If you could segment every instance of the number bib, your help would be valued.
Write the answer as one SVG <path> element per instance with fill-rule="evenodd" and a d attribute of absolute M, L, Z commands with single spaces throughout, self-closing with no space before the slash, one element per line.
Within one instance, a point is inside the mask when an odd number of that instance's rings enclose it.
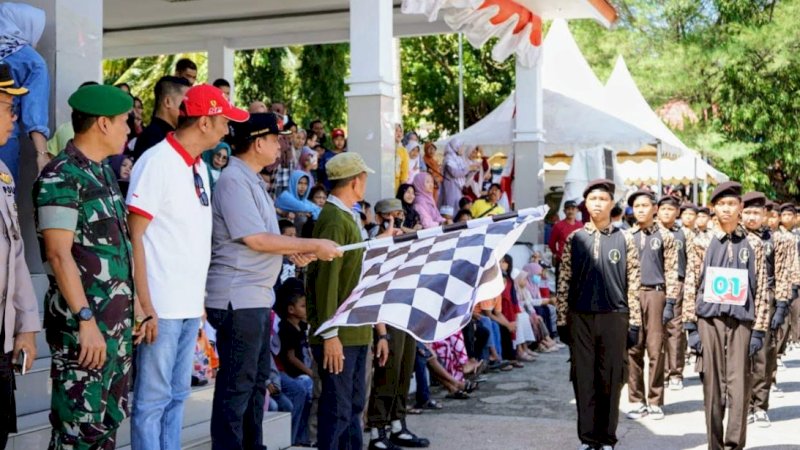
<path fill-rule="evenodd" d="M 719 267 L 707 267 L 705 277 L 704 294 L 703 298 L 704 302 L 711 303 L 738 306 L 742 306 L 746 304 L 749 290 L 749 282 L 748 271 L 745 269 L 725 268 Z"/>

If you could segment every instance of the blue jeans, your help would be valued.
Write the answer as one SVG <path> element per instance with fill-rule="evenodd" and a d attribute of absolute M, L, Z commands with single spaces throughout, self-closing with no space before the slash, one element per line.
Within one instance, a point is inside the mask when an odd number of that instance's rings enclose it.
<path fill-rule="evenodd" d="M 270 395 L 269 400 L 268 411 L 273 412 L 293 412 L 294 407 L 292 402 L 288 396 L 282 392 L 276 395 Z"/>
<path fill-rule="evenodd" d="M 293 378 L 284 373 L 280 373 L 281 387 L 281 391 L 291 402 L 293 406 L 292 411 L 292 445 L 310 444 L 308 430 L 309 415 L 311 406 L 313 389 L 313 379 L 307 375 L 303 375 Z"/>
<path fill-rule="evenodd" d="M 154 344 L 141 344 L 137 350 L 137 375 L 134 391 L 134 397 L 131 427 L 131 445 L 133 450 L 177 450 L 181 448 L 181 433 L 185 399 L 190 395 L 193 358 L 200 322 L 199 318 L 192 319 L 158 319 L 158 336 Z"/>
<path fill-rule="evenodd" d="M 486 316 L 482 316 L 479 321 L 483 327 L 489 330 L 490 334 L 486 349 L 484 350 L 483 359 L 488 360 L 489 356 L 489 348 L 494 348 L 501 360 L 503 358 L 502 353 L 502 344 L 499 324 L 492 320 Z"/>
<path fill-rule="evenodd" d="M 419 408 L 427 404 L 430 399 L 430 392 L 427 365 L 427 358 L 418 352 L 416 351 L 414 369 L 416 386 L 415 397 L 415 407 Z"/>
<path fill-rule="evenodd" d="M 264 405 L 271 363 L 270 350 L 270 308 L 231 309 L 230 305 L 228 309 L 207 308 L 208 322 L 217 330 L 216 343 L 220 364 L 215 387 L 211 420 L 212 449 L 219 450 L 264 449 L 262 430 Z"/>
<path fill-rule="evenodd" d="M 366 366 L 367 346 L 343 346 L 344 360 L 344 367 L 341 373 L 335 375 L 323 368 L 323 345 L 314 345 L 312 349 L 318 366 L 322 387 L 322 391 L 320 395 L 318 413 L 318 436 L 317 449 L 322 450 L 361 450 L 363 446 L 363 434 L 361 416 L 366 404 Z"/>

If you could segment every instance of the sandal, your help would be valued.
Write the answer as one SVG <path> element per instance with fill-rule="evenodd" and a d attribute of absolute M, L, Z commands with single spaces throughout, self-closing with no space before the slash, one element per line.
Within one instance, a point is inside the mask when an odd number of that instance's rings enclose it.
<path fill-rule="evenodd" d="M 406 412 L 406 414 L 413 415 L 418 415 L 423 414 L 423 409 L 414 407 L 407 407 Z"/>
<path fill-rule="evenodd" d="M 442 409 L 443 406 L 434 400 L 430 399 L 426 404 L 419 406 L 418 407 L 424 410 L 437 410 Z"/>
<path fill-rule="evenodd" d="M 511 364 L 512 367 L 515 368 L 524 368 L 525 366 L 521 362 L 517 361 L 512 361 Z"/>
<path fill-rule="evenodd" d="M 471 398 L 470 395 L 462 390 L 460 390 L 453 393 L 446 395 L 446 398 L 451 399 L 453 399 L 466 400 Z"/>
<path fill-rule="evenodd" d="M 466 381 L 465 382 L 465 386 L 464 391 L 468 392 L 466 393 L 471 393 L 479 388 L 479 386 L 477 382 L 468 380 Z"/>

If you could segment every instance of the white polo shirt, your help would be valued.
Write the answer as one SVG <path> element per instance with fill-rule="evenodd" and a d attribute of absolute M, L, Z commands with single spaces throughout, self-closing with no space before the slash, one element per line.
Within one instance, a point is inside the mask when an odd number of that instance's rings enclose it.
<path fill-rule="evenodd" d="M 134 165 L 130 180 L 127 203 L 130 212 L 143 216 L 151 220 L 144 234 L 145 257 L 149 291 L 156 312 L 161 319 L 184 319 L 201 317 L 204 311 L 204 294 L 211 253 L 212 215 L 210 204 L 210 187 L 207 168 L 200 158 L 193 158 L 170 133 L 165 139 L 144 153 Z M 203 206 L 194 183 L 195 171 L 202 178 L 209 206 Z"/>

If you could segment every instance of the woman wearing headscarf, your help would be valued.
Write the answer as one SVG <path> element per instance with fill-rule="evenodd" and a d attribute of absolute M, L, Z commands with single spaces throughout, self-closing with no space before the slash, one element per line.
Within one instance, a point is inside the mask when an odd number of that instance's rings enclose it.
<path fill-rule="evenodd" d="M 112 169 L 116 177 L 123 198 L 126 198 L 128 190 L 131 171 L 133 166 L 133 161 L 131 157 L 123 154 L 121 154 L 108 158 L 108 162 Z"/>
<path fill-rule="evenodd" d="M 309 184 L 310 180 L 309 175 L 304 172 L 299 170 L 294 170 L 290 177 L 288 189 L 283 191 L 278 197 L 275 203 L 276 208 L 285 213 L 293 213 L 298 216 L 301 215 L 310 216 L 315 220 L 318 218 L 321 208 L 309 200 L 309 194 L 311 189 Z"/>
<path fill-rule="evenodd" d="M 33 142 L 37 155 L 37 165 L 40 171 L 48 161 L 47 143 L 50 133 L 48 125 L 49 117 L 49 99 L 50 87 L 47 67 L 43 58 L 34 50 L 44 31 L 46 19 L 44 11 L 27 4 L 8 2 L 1 2 L 0 7 L 0 59 L 11 67 L 12 75 L 17 84 L 29 90 L 29 95 L 15 97 L 14 101 L 18 116 L 13 132 L 7 143 L 0 148 L 0 159 L 5 162 L 16 180 L 18 177 L 20 144 L 19 140 L 20 130 L 28 135 Z"/>
<path fill-rule="evenodd" d="M 419 142 L 412 140 L 405 146 L 409 156 L 409 174 L 408 179 L 403 182 L 408 184 L 412 184 L 416 175 L 421 172 L 421 162 L 420 147 Z"/>
<path fill-rule="evenodd" d="M 212 194 L 222 170 L 227 166 L 231 155 L 231 148 L 227 143 L 221 142 L 215 148 L 207 150 L 201 156 L 206 165 L 208 171 L 210 183 L 210 187 Z"/>
<path fill-rule="evenodd" d="M 314 176 L 318 167 L 318 159 L 317 154 L 315 151 L 304 148 L 299 159 L 299 169 L 308 175 L 309 179 L 309 185 L 313 187 L 316 183 Z"/>
<path fill-rule="evenodd" d="M 460 140 L 456 139 L 451 139 L 447 144 L 445 151 L 443 174 L 443 179 L 440 203 L 443 206 L 452 206 L 454 211 L 458 211 L 459 201 L 463 196 L 462 190 L 465 184 L 465 177 L 472 169 L 463 156 L 464 146 Z"/>
<path fill-rule="evenodd" d="M 441 165 L 435 156 L 437 148 L 433 142 L 426 142 L 424 145 L 424 152 L 423 161 L 426 167 L 426 171 L 434 178 L 434 199 L 439 200 L 439 191 L 443 178 Z"/>
<path fill-rule="evenodd" d="M 420 173 L 415 177 L 413 185 L 416 193 L 413 204 L 415 211 L 419 214 L 421 224 L 423 228 L 430 228 L 445 224 L 446 220 L 440 214 L 432 194 L 433 190 L 433 180 L 430 174 L 426 173 Z"/>

